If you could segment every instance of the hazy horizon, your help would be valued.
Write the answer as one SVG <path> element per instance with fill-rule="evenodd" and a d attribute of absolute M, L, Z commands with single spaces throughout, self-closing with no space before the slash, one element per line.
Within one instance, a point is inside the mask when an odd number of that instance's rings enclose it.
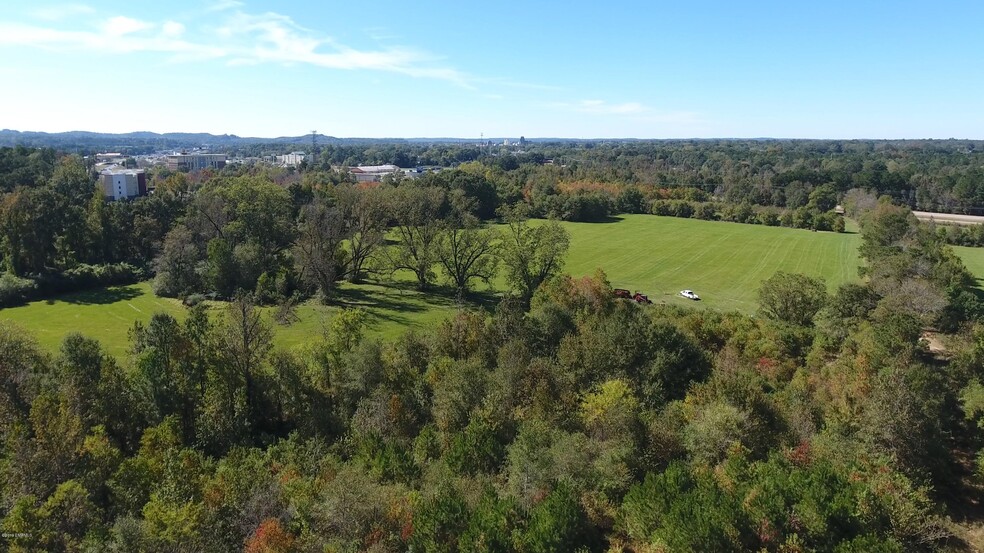
<path fill-rule="evenodd" d="M 851 141 L 984 141 L 984 138 L 964 137 L 907 137 L 891 138 L 862 136 L 857 138 L 796 136 L 719 136 L 697 137 L 691 136 L 661 137 L 595 136 L 538 136 L 510 135 L 477 137 L 459 136 L 386 136 L 342 136 L 326 134 L 318 132 L 318 137 L 346 140 L 368 140 L 379 141 L 392 140 L 396 141 L 415 140 L 453 140 L 470 141 L 516 139 L 524 138 L 529 141 L 566 140 L 585 141 L 600 140 L 620 141 L 686 141 L 690 140 L 711 141 Z M 287 134 L 271 136 L 240 135 L 235 133 L 200 131 L 165 131 L 141 130 L 114 132 L 93 131 L 86 129 L 74 129 L 66 131 L 43 131 L 2 128 L 0 132 L 6 131 L 22 133 L 42 133 L 52 135 L 74 133 L 87 133 L 113 135 L 123 135 L 149 133 L 160 135 L 177 134 L 205 134 L 215 136 L 232 136 L 243 139 L 252 139 L 271 140 L 289 138 L 308 139 L 312 134 Z"/>

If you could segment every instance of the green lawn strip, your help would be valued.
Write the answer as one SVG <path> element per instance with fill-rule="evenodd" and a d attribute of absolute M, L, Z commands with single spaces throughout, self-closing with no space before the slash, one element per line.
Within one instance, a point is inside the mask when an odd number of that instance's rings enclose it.
<path fill-rule="evenodd" d="M 984 290 L 984 248 L 976 247 L 952 246 L 953 250 L 962 261 L 969 271 L 974 275 L 977 280 L 977 284 L 978 288 Z"/>
<path fill-rule="evenodd" d="M 76 332 L 98 339 L 106 350 L 117 357 L 126 354 L 129 342 L 129 331 L 135 320 L 147 322 L 153 313 L 163 311 L 182 318 L 186 310 L 179 301 L 167 298 L 159 298 L 154 295 L 148 281 L 133 285 L 112 287 L 64 295 L 57 298 L 35 301 L 22 306 L 0 309 L 0 319 L 14 322 L 32 332 L 44 348 L 50 351 L 56 351 L 65 335 Z"/>
<path fill-rule="evenodd" d="M 14 322 L 32 332 L 45 350 L 57 351 L 64 336 L 72 332 L 78 332 L 99 340 L 108 353 L 118 357 L 125 356 L 129 347 L 129 332 L 135 321 L 147 322 L 154 312 L 164 311 L 183 321 L 187 310 L 178 300 L 155 297 L 148 281 L 138 284 L 65 295 L 55 299 L 37 301 L 21 306 L 0 310 L 0 319 Z M 297 307 L 298 321 L 288 326 L 274 324 L 276 345 L 287 348 L 294 348 L 320 340 L 330 317 L 344 307 L 367 309 L 369 332 L 384 338 L 396 337 L 409 329 L 422 330 L 433 327 L 457 309 L 457 302 L 446 290 L 425 294 L 412 290 L 402 283 L 385 286 L 369 284 L 351 285 L 341 284 L 339 302 L 329 306 L 311 300 Z M 209 302 L 209 311 L 216 317 L 221 315 L 224 304 L 220 302 Z M 260 310 L 272 320 L 276 307 L 264 307 Z"/>

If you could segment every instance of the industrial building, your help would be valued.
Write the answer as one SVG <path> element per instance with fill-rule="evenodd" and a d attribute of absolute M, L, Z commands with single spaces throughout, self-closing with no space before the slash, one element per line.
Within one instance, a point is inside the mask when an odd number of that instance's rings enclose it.
<path fill-rule="evenodd" d="M 103 195 L 106 199 L 114 201 L 123 199 L 127 199 L 146 195 L 147 191 L 146 182 L 146 173 L 142 170 L 120 169 L 108 169 L 100 172 L 100 182 L 102 187 Z"/>
<path fill-rule="evenodd" d="M 200 170 L 208 168 L 216 169 L 220 169 L 224 167 L 226 163 L 226 154 L 181 153 L 166 156 L 166 162 L 168 169 L 175 171 L 191 171 Z"/>

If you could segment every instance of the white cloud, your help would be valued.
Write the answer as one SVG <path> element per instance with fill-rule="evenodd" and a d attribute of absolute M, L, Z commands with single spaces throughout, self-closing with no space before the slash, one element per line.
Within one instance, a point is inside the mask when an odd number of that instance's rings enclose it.
<path fill-rule="evenodd" d="M 372 70 L 447 81 L 466 88 L 474 88 L 472 78 L 444 64 L 440 58 L 411 48 L 396 46 L 371 49 L 358 49 L 341 44 L 300 26 L 291 17 L 276 13 L 250 14 L 239 9 L 242 3 L 232 0 L 224 0 L 212 4 L 207 10 L 220 13 L 218 27 L 202 28 L 197 34 L 177 21 L 168 21 L 158 24 L 119 15 L 106 20 L 95 29 L 86 30 L 45 27 L 16 23 L 0 23 L 0 44 L 25 45 L 55 50 L 69 50 L 84 49 L 118 54 L 129 52 L 157 52 L 174 54 L 172 61 L 180 62 L 220 58 L 232 65 L 275 63 L 287 65 L 305 64 L 329 69 L 350 70 Z"/>
<path fill-rule="evenodd" d="M 120 36 L 145 30 L 152 28 L 153 24 L 123 16 L 116 16 L 105 21 L 102 26 L 102 32 L 115 36 Z"/>
<path fill-rule="evenodd" d="M 185 26 L 180 23 L 173 21 L 166 21 L 162 26 L 162 35 L 170 37 L 177 37 L 183 34 L 185 30 Z"/>
<path fill-rule="evenodd" d="M 236 0 L 217 0 L 207 7 L 205 11 L 210 12 L 224 11 L 236 8 L 243 7 L 243 2 Z"/>

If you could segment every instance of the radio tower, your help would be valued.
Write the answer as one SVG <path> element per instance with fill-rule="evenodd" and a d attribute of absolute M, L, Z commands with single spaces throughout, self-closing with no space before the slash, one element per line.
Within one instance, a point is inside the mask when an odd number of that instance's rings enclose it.
<path fill-rule="evenodd" d="M 316 153 L 317 147 L 317 131 L 312 129 L 311 134 L 311 144 L 310 161 L 307 165 L 308 167 L 312 167 L 318 162 Z"/>

